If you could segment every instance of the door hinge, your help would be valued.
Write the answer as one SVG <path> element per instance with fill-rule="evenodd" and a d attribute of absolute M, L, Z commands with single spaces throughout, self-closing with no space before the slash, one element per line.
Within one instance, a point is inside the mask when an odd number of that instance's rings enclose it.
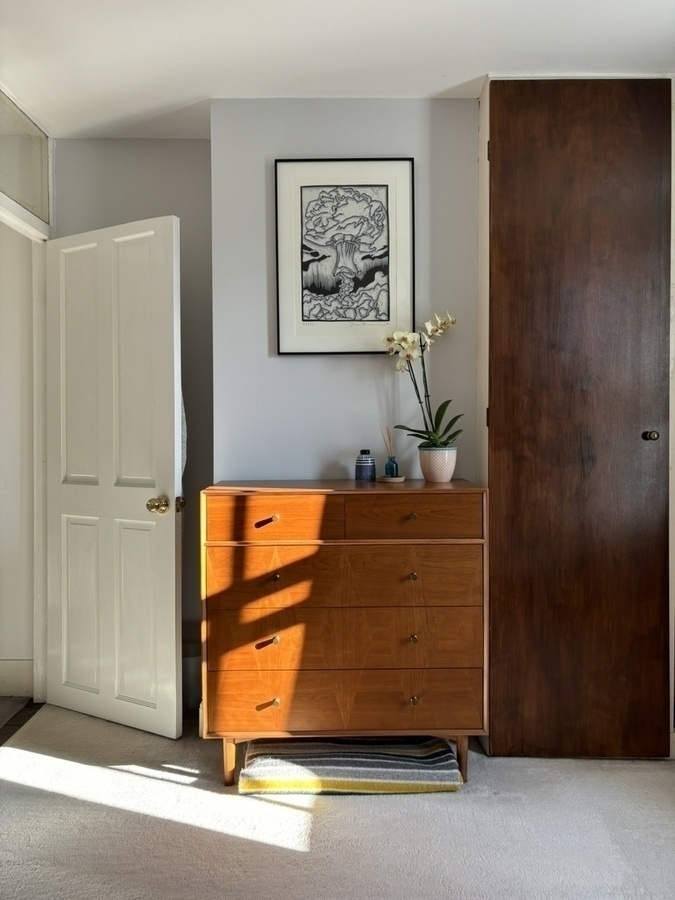
<path fill-rule="evenodd" d="M 486 427 L 489 427 L 489 407 L 487 407 L 486 410 Z"/>
<path fill-rule="evenodd" d="M 488 139 L 487 144 L 487 159 L 489 162 L 490 158 L 490 142 Z"/>

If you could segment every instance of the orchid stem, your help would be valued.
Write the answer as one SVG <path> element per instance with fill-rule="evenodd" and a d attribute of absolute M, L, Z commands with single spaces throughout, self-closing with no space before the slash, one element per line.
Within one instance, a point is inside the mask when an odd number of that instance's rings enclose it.
<path fill-rule="evenodd" d="M 407 367 L 414 389 L 417 399 L 421 409 L 425 428 L 427 431 L 431 430 L 431 425 L 427 418 L 427 413 L 419 389 L 417 382 L 411 363 L 407 362 Z"/>
<path fill-rule="evenodd" d="M 429 430 L 433 430 L 433 413 L 430 401 L 430 394 L 428 386 L 427 375 L 424 355 L 427 345 L 420 336 L 421 350 L 421 365 L 423 377 L 424 395 L 425 404 L 429 422 Z"/>

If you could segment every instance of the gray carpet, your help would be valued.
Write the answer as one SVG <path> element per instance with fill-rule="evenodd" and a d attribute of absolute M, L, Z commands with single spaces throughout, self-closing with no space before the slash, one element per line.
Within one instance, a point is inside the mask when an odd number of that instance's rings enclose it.
<path fill-rule="evenodd" d="M 470 752 L 468 783 L 457 793 L 374 796 L 284 795 L 252 797 L 223 786 L 221 742 L 200 740 L 193 731 L 176 742 L 46 705 L 0 749 L 0 896 L 5 900 L 221 900 L 574 900 L 672 899 L 675 895 L 675 761 L 589 761 L 486 758 L 477 748 Z"/>

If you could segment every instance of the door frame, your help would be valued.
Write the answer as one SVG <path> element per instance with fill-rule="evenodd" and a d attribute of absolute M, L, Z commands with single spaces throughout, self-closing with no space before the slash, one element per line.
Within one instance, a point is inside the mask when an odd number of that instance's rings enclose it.
<path fill-rule="evenodd" d="M 47 500 L 46 405 L 46 239 L 33 242 L 33 404 L 34 488 L 33 504 L 34 512 L 34 596 L 33 613 L 34 617 L 33 638 L 34 655 L 33 664 L 33 698 L 36 703 L 46 702 L 47 693 L 47 582 L 48 578 L 47 559 Z"/>

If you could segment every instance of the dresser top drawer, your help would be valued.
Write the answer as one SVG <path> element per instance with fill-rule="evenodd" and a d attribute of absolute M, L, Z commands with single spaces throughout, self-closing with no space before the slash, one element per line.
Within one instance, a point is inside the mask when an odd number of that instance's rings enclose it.
<path fill-rule="evenodd" d="M 479 540 L 485 537 L 484 511 L 487 490 L 462 481 L 439 485 L 413 480 L 393 485 L 348 481 L 308 480 L 281 482 L 264 481 L 218 484 L 202 491 L 202 538 L 207 542 L 265 542 L 353 540 Z"/>
<path fill-rule="evenodd" d="M 381 539 L 390 540 L 405 540 L 482 539 L 484 535 L 483 508 L 483 495 L 479 493 L 432 493 L 421 492 L 386 496 L 352 495 L 345 497 L 345 537 L 349 540 Z"/>
<path fill-rule="evenodd" d="M 330 540 L 341 540 L 344 536 L 344 501 L 341 495 L 314 493 L 257 492 L 228 494 L 202 492 L 202 526 L 204 539 L 208 542 L 268 542 Z"/>

